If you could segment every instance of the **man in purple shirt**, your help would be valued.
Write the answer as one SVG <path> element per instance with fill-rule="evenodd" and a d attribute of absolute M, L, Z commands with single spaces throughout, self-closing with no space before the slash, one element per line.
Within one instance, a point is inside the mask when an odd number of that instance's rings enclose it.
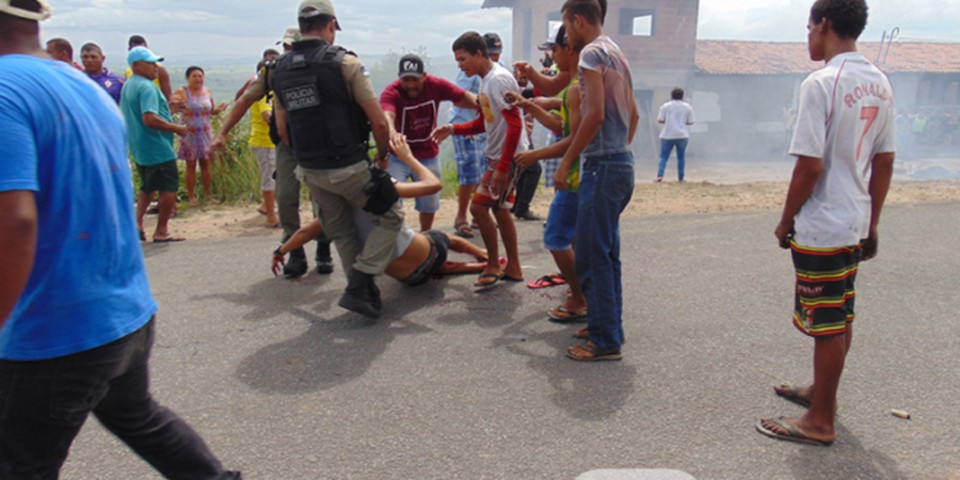
<path fill-rule="evenodd" d="M 81 59 L 84 71 L 92 80 L 106 90 L 111 97 L 119 104 L 121 92 L 124 81 L 124 78 L 107 70 L 103 65 L 105 58 L 101 48 L 93 42 L 84 44 L 81 48 Z"/>
<path fill-rule="evenodd" d="M 389 120 L 391 136 L 404 135 L 411 148 L 413 155 L 439 178 L 442 178 L 438 156 L 440 146 L 430 137 L 436 126 L 440 101 L 452 101 L 456 107 L 476 109 L 478 105 L 474 94 L 465 91 L 447 80 L 427 74 L 422 59 L 415 54 L 407 54 L 402 57 L 399 63 L 399 79 L 391 83 L 382 93 L 380 97 L 381 106 Z M 419 213 L 421 231 L 431 230 L 436 212 L 439 208 L 439 192 L 433 195 L 418 197 L 416 201 L 416 209 Z M 398 181 L 419 180 L 407 166 L 392 155 L 387 170 Z"/>

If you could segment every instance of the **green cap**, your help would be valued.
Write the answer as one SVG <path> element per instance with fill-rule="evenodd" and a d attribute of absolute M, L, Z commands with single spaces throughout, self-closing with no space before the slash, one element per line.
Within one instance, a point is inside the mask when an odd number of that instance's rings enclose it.
<path fill-rule="evenodd" d="M 288 27 L 285 31 L 282 38 L 275 43 L 278 44 L 292 45 L 295 42 L 300 41 L 301 37 L 300 31 L 298 27 Z"/>

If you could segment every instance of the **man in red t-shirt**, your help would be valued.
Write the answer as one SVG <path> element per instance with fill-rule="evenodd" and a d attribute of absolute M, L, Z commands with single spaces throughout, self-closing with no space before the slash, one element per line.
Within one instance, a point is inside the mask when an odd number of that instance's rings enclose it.
<path fill-rule="evenodd" d="M 381 94 L 380 101 L 383 110 L 390 121 L 391 136 L 404 135 L 415 157 L 438 177 L 442 178 L 439 162 L 439 145 L 431 138 L 431 134 L 436 127 L 440 101 L 451 101 L 458 107 L 477 109 L 478 105 L 475 94 L 465 91 L 448 81 L 425 73 L 424 64 L 419 56 L 412 54 L 407 54 L 402 57 L 399 63 L 399 79 L 391 83 Z M 440 193 L 416 198 L 416 208 L 419 214 L 421 232 L 430 230 L 436 213 L 440 205 Z M 409 167 L 392 155 L 387 170 L 397 181 L 419 180 Z"/>

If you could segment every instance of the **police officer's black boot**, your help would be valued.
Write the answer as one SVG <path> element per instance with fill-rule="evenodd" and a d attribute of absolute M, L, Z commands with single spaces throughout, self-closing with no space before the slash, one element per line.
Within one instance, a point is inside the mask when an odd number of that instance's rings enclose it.
<path fill-rule="evenodd" d="M 348 275 L 348 285 L 344 293 L 337 304 L 341 307 L 372 318 L 379 318 L 381 302 L 380 304 L 379 291 L 374 283 L 374 276 L 359 271 L 355 269 L 351 269 Z"/>
<path fill-rule="evenodd" d="M 317 240 L 317 247 L 315 259 L 316 263 L 316 270 L 318 274 L 331 274 L 334 270 L 330 247 L 330 240 L 325 238 Z"/>
<path fill-rule="evenodd" d="M 284 276 L 289 279 L 295 279 L 307 273 L 308 269 L 307 261 L 303 247 L 290 252 L 291 253 L 288 260 L 283 269 Z"/>

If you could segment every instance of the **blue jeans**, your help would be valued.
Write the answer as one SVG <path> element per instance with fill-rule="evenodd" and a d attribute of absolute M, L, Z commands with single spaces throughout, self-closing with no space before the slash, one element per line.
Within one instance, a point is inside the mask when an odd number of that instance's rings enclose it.
<path fill-rule="evenodd" d="M 575 249 L 577 278 L 580 282 L 589 305 L 588 328 L 591 340 L 599 349 L 619 349 L 623 342 L 622 314 L 623 304 L 621 277 L 619 222 L 620 215 L 630 201 L 634 188 L 634 170 L 632 153 L 627 153 L 588 158 L 582 166 Z"/>
<path fill-rule="evenodd" d="M 106 345 L 79 353 L 47 360 L 24 362 L 0 360 L 0 479 L 56 479 L 68 453 L 69 447 L 91 411 L 104 427 L 118 437 L 167 479 L 240 479 L 240 473 L 226 471 L 197 433 L 173 412 L 157 404 L 148 390 L 148 358 L 154 339 L 154 319 L 133 333 Z"/>
<path fill-rule="evenodd" d="M 675 147 L 677 151 L 678 173 L 678 179 L 683 182 L 684 178 L 685 158 L 685 153 L 689 140 L 688 138 L 681 138 L 677 139 L 660 139 L 661 147 L 660 160 L 657 177 L 661 178 L 664 176 L 666 164 L 670 156 L 672 149 Z"/>
<path fill-rule="evenodd" d="M 544 245 L 547 250 L 554 251 L 562 251 L 571 249 L 576 232 L 579 203 L 577 192 L 572 192 L 565 190 L 557 190 L 550 206 L 544 233 Z"/>
<path fill-rule="evenodd" d="M 409 180 L 416 181 L 420 180 L 413 170 L 392 153 L 389 158 L 389 162 L 386 171 L 398 182 L 403 183 Z M 415 198 L 415 211 L 423 213 L 434 213 L 438 211 L 440 207 L 440 191 L 434 194 L 421 196 Z M 419 159 L 420 162 L 435 175 L 438 179 L 442 179 L 442 174 L 438 156 L 427 159 Z"/>

